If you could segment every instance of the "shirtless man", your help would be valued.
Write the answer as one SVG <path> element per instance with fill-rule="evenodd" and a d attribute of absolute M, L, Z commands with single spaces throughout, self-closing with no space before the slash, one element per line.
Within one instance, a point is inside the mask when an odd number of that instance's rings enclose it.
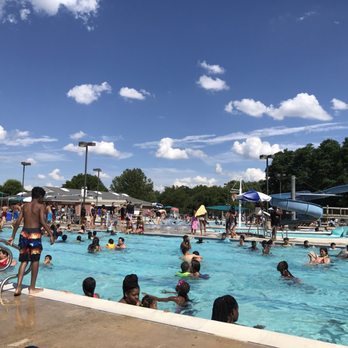
<path fill-rule="evenodd" d="M 43 199 L 45 195 L 44 189 L 40 187 L 34 187 L 32 190 L 32 201 L 24 205 L 20 214 L 14 226 L 11 239 L 10 237 L 8 241 L 11 246 L 21 222 L 24 218 L 24 225 L 20 235 L 19 244 L 20 251 L 19 260 L 21 263 L 18 273 L 18 284 L 14 296 L 20 296 L 22 289 L 22 283 L 26 267 L 29 261 L 31 263 L 31 283 L 29 289 L 29 294 L 31 295 L 43 290 L 35 287 L 39 268 L 39 261 L 42 250 L 41 235 L 41 226 L 45 229 L 50 236 L 50 241 L 51 245 L 54 244 L 54 238 L 50 229 L 45 220 L 46 211 L 45 206 L 43 203 Z"/>
<path fill-rule="evenodd" d="M 180 258 L 184 261 L 188 262 L 190 264 L 193 258 L 200 262 L 202 261 L 203 257 L 199 255 L 189 253 L 189 249 L 187 245 L 183 245 L 181 246 L 181 250 L 183 254 L 184 255 Z"/>

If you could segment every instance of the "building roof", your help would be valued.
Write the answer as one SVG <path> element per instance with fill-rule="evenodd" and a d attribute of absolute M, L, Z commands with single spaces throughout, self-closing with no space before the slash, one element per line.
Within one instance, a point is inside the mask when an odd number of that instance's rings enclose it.
<path fill-rule="evenodd" d="M 151 206 L 151 203 L 146 201 L 134 198 L 126 194 L 122 193 L 118 193 L 110 191 L 106 192 L 96 191 L 90 190 L 86 190 L 85 203 L 95 203 L 98 195 L 98 205 L 110 205 L 113 203 L 116 205 L 120 205 L 129 202 L 136 205 Z M 59 202 L 69 204 L 80 203 L 83 197 L 83 190 L 58 187 L 47 186 L 43 186 L 43 188 L 46 192 L 45 201 Z"/>

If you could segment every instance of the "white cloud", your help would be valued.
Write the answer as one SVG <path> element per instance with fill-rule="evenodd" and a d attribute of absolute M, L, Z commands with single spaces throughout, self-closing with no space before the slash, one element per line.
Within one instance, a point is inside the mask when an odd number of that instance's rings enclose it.
<path fill-rule="evenodd" d="M 175 148 L 173 147 L 174 143 L 174 139 L 166 137 L 168 138 L 163 138 L 160 140 L 156 154 L 156 157 L 161 158 L 169 159 L 173 160 L 184 159 L 192 158 L 193 157 L 202 159 L 206 157 L 206 154 L 202 151 L 198 149 L 192 149 L 188 148 L 184 149 Z"/>
<path fill-rule="evenodd" d="M 217 174 L 221 174 L 222 172 L 222 167 L 220 163 L 217 163 L 215 167 L 215 171 Z"/>
<path fill-rule="evenodd" d="M 9 131 L 5 130 L 0 124 L 0 144 L 3 144 L 7 146 L 28 146 L 37 143 L 43 143 L 54 142 L 58 140 L 47 136 L 43 136 L 39 138 L 33 138 L 28 135 L 31 134 L 27 131 L 22 131 L 17 129 L 12 131 Z"/>
<path fill-rule="evenodd" d="M 7 132 L 0 124 L 0 140 L 4 140 L 7 136 Z"/>
<path fill-rule="evenodd" d="M 250 99 L 243 99 L 239 101 L 231 101 L 225 107 L 225 111 L 232 112 L 233 107 L 242 112 L 250 116 L 256 117 L 260 117 L 264 115 L 267 115 L 277 120 L 282 120 L 287 117 L 297 117 L 307 119 L 316 119 L 322 121 L 327 121 L 332 119 L 332 116 L 330 115 L 323 109 L 314 95 L 310 95 L 306 93 L 299 93 L 294 98 L 282 101 L 277 109 L 272 105 L 268 106 L 268 107 L 261 102 Z"/>
<path fill-rule="evenodd" d="M 133 88 L 123 87 L 119 90 L 119 95 L 125 99 L 129 99 L 144 100 L 146 99 L 146 95 L 150 95 L 150 93 L 144 90 L 141 90 L 139 91 Z"/>
<path fill-rule="evenodd" d="M 102 93 L 103 92 L 111 93 L 112 88 L 111 87 L 107 82 L 104 82 L 99 85 L 86 84 L 80 85 L 74 87 L 68 91 L 67 96 L 74 99 L 77 103 L 88 105 L 97 100 L 98 100 Z"/>
<path fill-rule="evenodd" d="M 26 21 L 28 18 L 31 12 L 29 9 L 25 8 L 24 8 L 19 11 L 21 20 Z"/>
<path fill-rule="evenodd" d="M 278 144 L 271 145 L 268 141 L 263 142 L 259 137 L 250 137 L 244 142 L 235 141 L 231 149 L 236 153 L 244 157 L 255 159 L 258 159 L 261 154 L 274 154 L 282 150 Z"/>
<path fill-rule="evenodd" d="M 69 11 L 73 13 L 76 17 L 84 15 L 93 14 L 98 10 L 100 0 L 28 0 L 28 2 L 32 4 L 33 8 L 37 11 L 42 11 L 50 15 L 56 15 L 60 7 L 63 6 Z"/>
<path fill-rule="evenodd" d="M 107 179 L 112 177 L 108 174 L 104 172 L 100 172 L 100 178 L 104 178 Z"/>
<path fill-rule="evenodd" d="M 251 182 L 263 180 L 265 179 L 265 171 L 258 168 L 247 168 L 246 170 L 242 171 L 237 171 L 226 173 L 228 176 L 229 180 L 235 180 L 237 181 L 242 180 L 246 182 Z"/>
<path fill-rule="evenodd" d="M 30 133 L 28 132 L 30 131 L 21 131 L 17 129 L 15 131 L 15 135 L 13 136 L 22 138 L 24 137 L 28 137 Z"/>
<path fill-rule="evenodd" d="M 330 123 L 323 123 L 303 126 L 295 127 L 286 127 L 282 126 L 262 128 L 251 131 L 248 133 L 240 131 L 218 136 L 213 134 L 207 135 L 200 135 L 186 136 L 180 139 L 172 139 L 176 144 L 182 146 L 191 146 L 193 145 L 198 146 L 215 145 L 238 140 L 246 139 L 253 136 L 264 138 L 267 137 L 281 136 L 295 134 L 307 134 L 323 132 L 328 133 L 331 137 L 331 132 L 346 130 L 348 129 L 348 124 L 332 122 Z M 133 145 L 145 149 L 154 149 L 158 147 L 158 140 L 154 141 L 150 141 Z"/>
<path fill-rule="evenodd" d="M 55 169 L 51 172 L 48 174 L 53 180 L 60 181 L 64 180 L 64 178 L 60 173 L 60 169 L 56 169 L 58 168 Z"/>
<path fill-rule="evenodd" d="M 257 181 L 264 180 L 265 178 L 265 172 L 258 168 L 248 168 L 244 173 L 242 177 L 244 181 Z"/>
<path fill-rule="evenodd" d="M 344 101 L 334 98 L 331 101 L 332 105 L 331 109 L 338 111 L 347 110 L 348 108 L 348 103 L 344 102 Z"/>
<path fill-rule="evenodd" d="M 116 149 L 114 144 L 113 142 L 99 141 L 101 142 L 95 141 L 96 146 L 90 147 L 88 149 L 89 153 L 93 153 L 99 155 L 108 156 L 117 158 L 121 159 L 130 157 L 132 155 L 128 153 L 122 153 Z M 85 154 L 85 148 L 80 147 L 77 145 L 71 143 L 63 147 L 64 150 L 77 153 L 81 155 Z"/>
<path fill-rule="evenodd" d="M 39 174 L 37 175 L 38 179 L 44 179 L 47 177 L 43 174 Z"/>
<path fill-rule="evenodd" d="M 176 179 L 173 185 L 176 186 L 184 186 L 191 187 L 191 188 L 195 186 L 202 185 L 208 186 L 212 186 L 216 184 L 216 179 L 212 178 L 208 179 L 210 178 L 199 176 L 195 176 L 197 177 L 189 177 L 178 179 Z"/>
<path fill-rule="evenodd" d="M 70 138 L 74 140 L 78 140 L 86 136 L 87 134 L 82 131 L 79 131 L 70 135 Z"/>
<path fill-rule="evenodd" d="M 208 73 L 213 74 L 223 74 L 225 72 L 224 68 L 218 65 L 211 65 L 209 64 L 205 61 L 201 62 L 199 64 L 202 68 L 206 69 Z"/>
<path fill-rule="evenodd" d="M 213 78 L 209 76 L 205 75 L 202 75 L 197 82 L 198 85 L 204 89 L 213 91 L 217 91 L 228 90 L 229 88 L 225 81 L 218 78 Z"/>
<path fill-rule="evenodd" d="M 75 18 L 81 19 L 87 24 L 89 17 L 96 15 L 99 7 L 100 0 L 14 0 L 0 0 L 0 16 L 3 17 L 6 15 L 8 21 L 15 23 L 17 22 L 17 17 L 24 21 L 27 20 L 32 11 L 27 7 L 31 7 L 35 13 L 43 13 L 50 16 L 56 15 L 63 6 L 68 12 L 72 13 Z M 16 4 L 21 7 L 17 10 L 14 4 Z"/>
<path fill-rule="evenodd" d="M 169 138 L 162 138 L 159 143 L 157 152 L 156 153 L 156 157 L 161 158 L 171 159 L 175 160 L 180 159 L 188 159 L 189 157 L 186 151 L 182 149 L 174 148 L 173 147 L 174 142 L 173 139 Z"/>
<path fill-rule="evenodd" d="M 281 102 L 279 108 L 273 108 L 272 105 L 267 113 L 275 119 L 282 120 L 286 117 L 298 117 L 306 119 L 315 119 L 323 121 L 327 121 L 333 119 L 320 105 L 318 101 L 314 95 L 310 95 L 306 93 L 298 93 L 293 99 L 289 99 Z"/>
<path fill-rule="evenodd" d="M 314 11 L 307 11 L 309 12 L 305 12 L 302 16 L 297 17 L 298 22 L 299 21 L 303 21 L 309 17 L 310 17 L 316 14 L 316 12 Z"/>
<path fill-rule="evenodd" d="M 259 101 L 256 101 L 252 99 L 241 99 L 243 100 L 233 102 L 233 106 L 239 111 L 254 117 L 259 117 L 266 113 L 268 109 L 264 104 Z"/>
<path fill-rule="evenodd" d="M 224 110 L 229 113 L 232 113 L 233 109 L 233 103 L 231 100 L 227 105 L 226 103 Z"/>
<path fill-rule="evenodd" d="M 37 164 L 37 162 L 34 158 L 30 157 L 28 158 L 24 161 L 28 162 L 32 163 L 30 164 L 33 165 Z"/>

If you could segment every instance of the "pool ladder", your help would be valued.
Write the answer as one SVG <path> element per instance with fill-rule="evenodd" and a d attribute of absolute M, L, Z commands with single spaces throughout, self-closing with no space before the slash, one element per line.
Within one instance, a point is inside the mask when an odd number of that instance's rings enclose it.
<path fill-rule="evenodd" d="M 5 245 L 10 246 L 7 244 L 7 240 L 3 239 L 0 238 L 0 248 L 7 251 L 8 255 L 8 261 L 7 265 L 3 268 L 0 268 L 0 272 L 3 272 L 7 270 L 11 265 L 13 260 L 13 256 L 12 252 L 9 248 L 4 246 Z M 12 274 L 1 280 L 0 278 L 0 297 L 1 295 L 4 287 L 8 282 L 9 280 L 17 278 L 17 274 Z M 27 268 L 25 271 L 24 275 L 28 274 L 30 272 L 31 268 L 31 264 L 28 264 Z M 19 250 L 19 246 L 13 243 L 11 246 L 16 249 Z"/>

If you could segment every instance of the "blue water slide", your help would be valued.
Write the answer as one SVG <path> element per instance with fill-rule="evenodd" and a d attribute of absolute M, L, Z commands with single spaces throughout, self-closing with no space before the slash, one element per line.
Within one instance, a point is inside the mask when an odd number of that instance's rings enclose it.
<path fill-rule="evenodd" d="M 278 198 L 272 196 L 271 205 L 272 205 L 285 210 L 291 211 L 302 214 L 307 215 L 315 219 L 318 219 L 322 217 L 323 213 L 323 208 L 319 205 L 311 203 L 305 202 L 307 201 L 294 200 L 290 199 Z"/>

